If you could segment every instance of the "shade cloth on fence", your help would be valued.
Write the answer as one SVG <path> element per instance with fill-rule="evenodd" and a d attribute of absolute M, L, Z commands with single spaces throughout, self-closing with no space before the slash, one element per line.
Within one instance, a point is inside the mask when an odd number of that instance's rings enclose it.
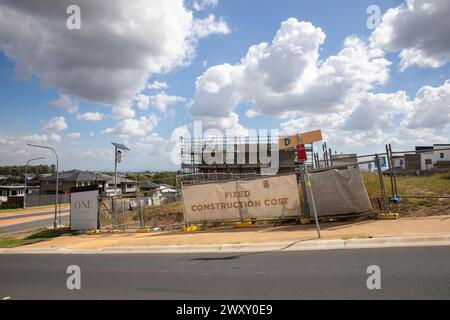
<path fill-rule="evenodd" d="M 318 216 L 324 216 L 348 214 L 354 214 L 372 211 L 372 206 L 359 169 L 360 168 L 352 168 L 343 170 L 330 170 L 311 174 L 311 182 Z"/>

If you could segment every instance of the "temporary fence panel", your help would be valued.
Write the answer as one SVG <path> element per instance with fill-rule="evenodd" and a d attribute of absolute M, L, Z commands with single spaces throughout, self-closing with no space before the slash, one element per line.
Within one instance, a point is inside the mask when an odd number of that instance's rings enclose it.
<path fill-rule="evenodd" d="M 253 180 L 243 181 L 234 181 L 222 183 L 215 183 L 187 186 L 183 185 L 182 189 L 185 218 L 186 222 L 197 222 L 223 220 L 243 220 L 255 218 L 277 218 L 299 216 L 300 212 L 299 190 L 296 175 L 291 175 L 261 178 Z"/>
<path fill-rule="evenodd" d="M 334 169 L 321 172 L 313 173 L 311 175 L 312 190 L 314 195 L 317 213 L 318 216 L 324 216 L 350 214 L 354 214 L 372 211 L 372 206 L 361 175 L 359 168 L 349 168 L 351 169 L 339 170 Z"/>

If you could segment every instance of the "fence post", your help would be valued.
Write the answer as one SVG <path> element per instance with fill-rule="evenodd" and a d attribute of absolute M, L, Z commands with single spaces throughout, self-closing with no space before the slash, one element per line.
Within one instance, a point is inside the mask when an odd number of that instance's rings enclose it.
<path fill-rule="evenodd" d="M 381 170 L 380 159 L 379 155 L 377 154 L 375 154 L 375 159 L 378 173 L 379 177 L 380 186 L 382 194 L 383 199 L 384 211 L 387 213 L 391 212 L 390 211 L 389 206 L 387 200 L 386 192 L 384 182 L 384 178 Z"/>
<path fill-rule="evenodd" d="M 386 151 L 387 162 L 389 173 L 391 184 L 392 196 L 395 196 L 395 189 L 393 175 L 393 171 L 391 157 L 390 152 L 389 145 L 385 145 Z"/>
<path fill-rule="evenodd" d="M 398 195 L 397 184 L 395 171 L 393 165 L 393 158 L 392 147 L 390 143 L 389 145 L 389 151 L 391 159 L 392 167 L 393 184 L 395 193 L 394 192 L 394 197 L 397 197 Z"/>

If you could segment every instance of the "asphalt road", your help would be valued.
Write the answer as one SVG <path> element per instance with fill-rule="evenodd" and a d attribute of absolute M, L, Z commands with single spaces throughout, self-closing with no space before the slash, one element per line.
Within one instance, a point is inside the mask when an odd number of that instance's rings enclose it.
<path fill-rule="evenodd" d="M 16 299 L 238 299 L 450 299 L 450 247 L 424 247 L 420 248 L 400 248 L 289 252 L 273 252 L 245 254 L 164 254 L 130 255 L 0 255 L 0 299 L 7 297 Z M 81 290 L 67 290 L 66 285 L 68 265 L 78 265 L 81 269 Z M 366 272 L 369 265 L 378 265 L 381 269 L 381 290 L 368 290 L 366 283 L 369 276 Z"/>
<path fill-rule="evenodd" d="M 33 230 L 35 229 L 53 227 L 54 217 L 50 218 L 46 218 L 37 220 L 18 223 L 11 224 L 3 226 L 0 226 L 0 234 L 3 234 L 17 232 Z M 51 210 L 47 212 L 31 213 L 27 214 L 13 215 L 6 217 L 0 217 L 0 220 L 8 220 L 17 218 L 34 217 L 38 218 L 41 216 L 49 215 L 55 212 Z M 69 215 L 65 216 L 61 216 L 61 220 L 62 224 L 69 224 Z M 69 213 L 69 210 L 61 210 L 61 214 Z"/>

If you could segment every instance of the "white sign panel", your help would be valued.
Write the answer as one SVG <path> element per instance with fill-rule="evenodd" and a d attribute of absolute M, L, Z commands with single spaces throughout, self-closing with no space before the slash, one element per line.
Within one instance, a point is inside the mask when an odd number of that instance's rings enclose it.
<path fill-rule="evenodd" d="M 199 185 L 187 186 L 182 186 L 184 209 L 186 221 L 193 222 L 220 220 L 245 220 L 255 218 L 277 218 L 299 216 L 300 212 L 299 190 L 296 175 L 270 177 L 246 181 L 237 181 Z"/>
<path fill-rule="evenodd" d="M 98 200 L 99 190 L 94 191 L 76 192 L 71 194 L 70 221 L 71 219 L 71 230 L 83 231 L 84 230 L 93 230 L 97 229 L 98 217 Z"/>

